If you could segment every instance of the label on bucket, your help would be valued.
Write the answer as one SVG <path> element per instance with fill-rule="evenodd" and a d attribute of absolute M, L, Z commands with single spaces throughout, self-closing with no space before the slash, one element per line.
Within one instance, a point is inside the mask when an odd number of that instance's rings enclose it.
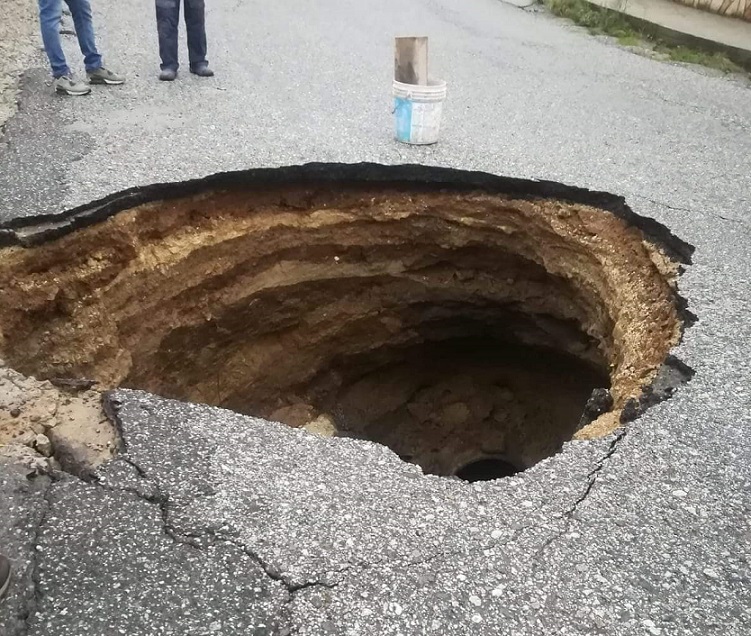
<path fill-rule="evenodd" d="M 415 144 L 426 144 L 435 143 L 438 139 L 442 106 L 441 102 L 416 102 L 400 97 L 395 97 L 396 137 L 401 142 Z"/>
<path fill-rule="evenodd" d="M 402 142 L 409 143 L 412 124 L 412 102 L 404 98 L 396 97 L 395 102 L 396 130 L 397 139 Z"/>

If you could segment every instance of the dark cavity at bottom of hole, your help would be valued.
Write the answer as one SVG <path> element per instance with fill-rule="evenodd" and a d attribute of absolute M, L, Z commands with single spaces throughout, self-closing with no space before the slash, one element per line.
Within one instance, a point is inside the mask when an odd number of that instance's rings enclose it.
<path fill-rule="evenodd" d="M 468 482 L 487 481 L 498 479 L 511 476 L 519 472 L 519 469 L 511 463 L 499 458 L 485 458 L 471 462 L 460 469 L 456 473 L 456 477 Z"/>

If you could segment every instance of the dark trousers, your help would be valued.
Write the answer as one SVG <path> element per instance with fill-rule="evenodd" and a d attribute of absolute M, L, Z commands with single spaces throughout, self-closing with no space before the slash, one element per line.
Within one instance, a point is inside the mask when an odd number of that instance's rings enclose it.
<path fill-rule="evenodd" d="M 190 68 L 195 68 L 207 64 L 206 55 L 206 43 L 204 5 L 205 0 L 156 0 L 156 12 L 160 55 L 162 63 L 160 68 L 177 70 L 179 65 L 178 60 L 178 27 L 181 1 L 184 3 L 184 8 Z"/>

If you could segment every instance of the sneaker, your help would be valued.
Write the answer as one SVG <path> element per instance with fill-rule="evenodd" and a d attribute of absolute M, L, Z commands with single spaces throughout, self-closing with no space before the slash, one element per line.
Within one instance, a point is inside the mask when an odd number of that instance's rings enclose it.
<path fill-rule="evenodd" d="M 120 85 L 125 82 L 125 78 L 103 67 L 100 68 L 87 72 L 90 84 L 115 85 Z"/>
<path fill-rule="evenodd" d="M 10 585 L 11 577 L 11 567 L 9 559 L 0 553 L 0 599 L 2 599 L 7 592 Z"/>
<path fill-rule="evenodd" d="M 190 72 L 201 77 L 214 77 L 214 72 L 209 68 L 208 64 L 204 64 L 195 67 L 191 67 Z"/>
<path fill-rule="evenodd" d="M 164 81 L 171 81 L 175 80 L 177 75 L 177 71 L 173 69 L 162 69 L 159 75 L 159 80 Z"/>
<path fill-rule="evenodd" d="M 56 92 L 73 96 L 81 96 L 89 94 L 91 92 L 91 88 L 86 84 L 77 80 L 71 75 L 55 78 L 54 85 Z"/>

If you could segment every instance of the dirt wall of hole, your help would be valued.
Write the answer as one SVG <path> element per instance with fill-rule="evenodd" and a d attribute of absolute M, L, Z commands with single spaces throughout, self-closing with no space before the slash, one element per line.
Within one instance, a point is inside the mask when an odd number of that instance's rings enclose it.
<path fill-rule="evenodd" d="M 454 192 L 415 187 L 350 186 L 307 186 L 229 190 L 144 205 L 59 239 L 31 248 L 11 247 L 0 252 L 0 349 L 10 365 L 30 375 L 92 377 L 105 386 L 134 386 L 168 396 L 221 405 L 267 416 L 292 402 L 304 400 L 312 382 L 338 358 L 363 356 L 432 341 L 481 336 L 564 352 L 608 374 L 616 406 L 580 435 L 607 433 L 617 424 L 617 412 L 648 383 L 682 331 L 674 299 L 676 265 L 636 229 L 614 215 L 589 206 L 552 200 L 524 200 L 480 192 Z"/>

